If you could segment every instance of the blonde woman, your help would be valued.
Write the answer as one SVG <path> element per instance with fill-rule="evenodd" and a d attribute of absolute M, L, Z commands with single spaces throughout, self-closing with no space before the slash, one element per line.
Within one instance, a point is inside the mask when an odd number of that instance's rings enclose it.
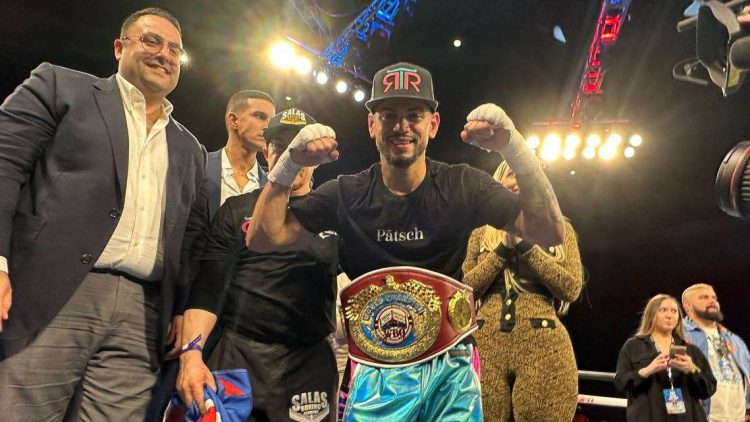
<path fill-rule="evenodd" d="M 708 398 L 716 391 L 716 383 L 709 364 L 699 348 L 685 342 L 681 311 L 675 298 L 665 294 L 658 294 L 649 300 L 644 310 L 638 332 L 625 342 L 619 353 L 615 383 L 618 389 L 627 393 L 627 421 L 678 421 L 683 422 L 706 421 L 707 417 L 699 400 Z"/>
<path fill-rule="evenodd" d="M 482 361 L 482 399 L 485 419 L 491 421 L 569 421 L 573 418 L 577 402 L 577 370 L 572 346 L 567 331 L 558 318 L 579 295 L 583 284 L 582 268 L 575 233 L 571 225 L 566 221 L 565 243 L 558 247 L 542 249 L 494 228 L 487 226 L 475 230 L 470 237 L 466 259 L 463 265 L 464 282 L 475 289 L 475 297 L 481 300 L 478 316 L 480 328 L 475 334 Z M 506 163 L 501 163 L 493 177 L 511 192 L 518 193 L 515 176 Z"/>

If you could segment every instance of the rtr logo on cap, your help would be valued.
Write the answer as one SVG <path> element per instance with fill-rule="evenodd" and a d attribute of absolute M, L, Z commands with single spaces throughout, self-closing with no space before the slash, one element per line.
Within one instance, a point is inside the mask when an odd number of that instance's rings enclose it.
<path fill-rule="evenodd" d="M 383 79 L 384 88 L 383 93 L 387 93 L 392 88 L 395 90 L 404 90 L 409 91 L 411 86 L 416 92 L 420 92 L 421 77 L 415 68 L 400 67 L 399 68 L 391 69 L 385 72 Z"/>
<path fill-rule="evenodd" d="M 304 112 L 296 108 L 290 108 L 292 109 L 285 110 L 282 114 L 280 122 L 281 124 L 302 125 L 307 125 L 306 116 Z"/>

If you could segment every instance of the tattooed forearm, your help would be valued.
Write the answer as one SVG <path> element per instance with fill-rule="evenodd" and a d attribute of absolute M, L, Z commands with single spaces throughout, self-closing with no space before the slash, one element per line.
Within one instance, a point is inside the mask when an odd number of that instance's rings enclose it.
<path fill-rule="evenodd" d="M 523 219 L 523 234 L 526 239 L 538 240 L 542 243 L 560 244 L 563 239 L 564 228 L 563 217 L 555 194 L 551 184 L 541 169 L 537 169 L 531 173 L 522 175 L 515 175 L 519 188 L 520 200 Z"/>

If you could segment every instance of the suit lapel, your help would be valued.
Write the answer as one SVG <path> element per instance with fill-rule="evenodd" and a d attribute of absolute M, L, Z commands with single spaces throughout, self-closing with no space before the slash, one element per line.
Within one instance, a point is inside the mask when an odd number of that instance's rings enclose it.
<path fill-rule="evenodd" d="M 126 186 L 128 169 L 128 134 L 125 114 L 120 92 L 114 75 L 109 78 L 97 81 L 94 85 L 97 89 L 94 93 L 99 110 L 107 128 L 110 141 L 112 145 L 113 156 L 119 187 L 119 194 L 120 206 L 124 201 L 124 194 L 126 190 Z"/>
<path fill-rule="evenodd" d="M 209 185 L 208 186 L 209 213 L 210 219 L 214 216 L 220 207 L 221 197 L 221 180 L 222 174 L 221 159 L 222 149 L 209 154 L 207 162 L 206 171 Z"/>

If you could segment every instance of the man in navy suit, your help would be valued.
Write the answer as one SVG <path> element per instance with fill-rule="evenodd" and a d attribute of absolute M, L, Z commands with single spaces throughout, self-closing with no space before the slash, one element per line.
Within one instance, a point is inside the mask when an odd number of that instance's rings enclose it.
<path fill-rule="evenodd" d="M 243 90 L 234 94 L 228 102 L 225 117 L 225 124 L 228 135 L 225 147 L 217 151 L 208 154 L 207 169 L 209 215 L 212 219 L 219 207 L 230 197 L 250 192 L 264 186 L 267 180 L 267 172 L 258 164 L 257 155 L 265 146 L 264 131 L 268 126 L 270 120 L 276 113 L 274 101 L 267 93 L 255 90 Z"/>
<path fill-rule="evenodd" d="M 178 277 L 180 252 L 190 208 L 196 200 L 204 174 L 206 153 L 194 136 L 171 116 L 173 107 L 165 98 L 177 86 L 183 52 L 179 22 L 170 14 L 154 7 L 136 12 L 124 21 L 119 38 L 114 41 L 114 54 L 119 63 L 117 74 L 106 79 L 44 63 L 0 105 L 0 322 L 0 407 L 15 420 L 61 420 L 77 388 L 81 399 L 70 411 L 84 420 L 143 420 L 152 390 L 159 375 L 161 354 L 176 304 L 184 302 L 187 290 Z"/>
<path fill-rule="evenodd" d="M 198 197 L 197 203 L 191 213 L 188 221 L 186 238 L 183 244 L 182 265 L 180 279 L 188 286 L 197 273 L 198 263 L 212 219 L 227 198 L 250 192 L 263 187 L 267 181 L 267 171 L 258 164 L 257 156 L 265 147 L 265 139 L 263 134 L 275 112 L 275 105 L 271 96 L 264 92 L 255 90 L 243 90 L 234 94 L 228 102 L 225 117 L 225 125 L 228 135 L 225 147 L 213 152 L 208 153 L 205 180 Z M 177 333 L 178 338 L 174 349 L 170 351 L 170 357 L 178 352 L 181 344 L 178 328 Z M 176 324 L 181 327 L 181 317 Z"/>
<path fill-rule="evenodd" d="M 224 147 L 216 151 L 208 153 L 205 178 L 196 203 L 191 212 L 187 225 L 187 232 L 183 245 L 180 278 L 183 284 L 189 286 L 197 273 L 199 260 L 206 240 L 211 221 L 220 207 L 228 198 L 250 192 L 263 187 L 267 181 L 267 171 L 258 164 L 257 156 L 265 147 L 264 132 L 267 128 L 270 120 L 275 114 L 275 104 L 271 96 L 263 91 L 253 90 L 243 90 L 234 94 L 228 102 L 225 117 L 225 125 L 228 136 Z M 177 340 L 168 356 L 174 358 L 183 342 L 180 337 L 182 317 L 178 315 L 176 329 Z M 184 303 L 179 303 L 177 313 L 181 313 Z M 170 390 L 174 383 L 169 380 Z"/>

